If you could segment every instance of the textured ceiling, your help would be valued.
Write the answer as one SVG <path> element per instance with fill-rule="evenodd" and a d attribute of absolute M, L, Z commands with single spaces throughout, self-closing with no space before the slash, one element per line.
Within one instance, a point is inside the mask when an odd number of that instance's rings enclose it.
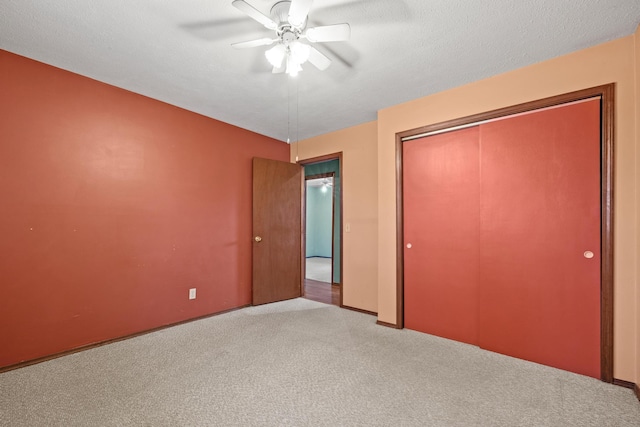
<path fill-rule="evenodd" d="M 631 34 L 640 22 L 640 0 L 465 0 L 315 0 L 310 13 L 310 26 L 347 22 L 351 25 L 351 41 L 316 44 L 319 49 L 333 60 L 331 67 L 322 72 L 307 64 L 297 78 L 272 74 L 263 54 L 265 47 L 239 51 L 230 47 L 231 43 L 272 36 L 269 31 L 234 8 L 229 0 L 55 0 L 0 0 L 0 48 L 200 113 L 277 139 L 294 141 L 373 120 L 380 109 Z M 255 7 L 267 15 L 275 0 L 247 0 Z"/>

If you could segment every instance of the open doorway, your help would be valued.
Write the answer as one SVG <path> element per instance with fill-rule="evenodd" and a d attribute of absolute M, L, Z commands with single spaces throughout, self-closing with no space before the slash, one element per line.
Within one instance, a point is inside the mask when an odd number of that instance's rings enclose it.
<path fill-rule="evenodd" d="M 305 279 L 330 284 L 334 283 L 332 274 L 334 221 L 333 215 L 334 195 L 334 173 L 306 177 L 306 198 L 305 261 Z"/>
<path fill-rule="evenodd" d="M 341 306 L 342 283 L 341 258 L 342 247 L 340 158 L 339 154 L 332 158 L 309 159 L 301 162 L 304 167 L 305 183 L 305 192 L 304 197 L 305 213 L 303 217 L 305 221 L 304 231 L 305 243 L 303 247 L 304 253 L 304 260 L 303 264 L 304 278 L 303 297 L 325 303 Z"/>

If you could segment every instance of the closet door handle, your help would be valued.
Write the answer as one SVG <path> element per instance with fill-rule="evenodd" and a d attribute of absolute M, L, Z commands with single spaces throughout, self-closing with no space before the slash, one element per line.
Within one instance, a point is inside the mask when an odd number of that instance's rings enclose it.
<path fill-rule="evenodd" d="M 588 259 L 592 259 L 594 257 L 594 253 L 591 251 L 585 251 L 583 254 L 584 257 Z"/>
<path fill-rule="evenodd" d="M 262 239 L 260 236 L 255 236 L 254 240 L 259 243 L 263 240 Z"/>

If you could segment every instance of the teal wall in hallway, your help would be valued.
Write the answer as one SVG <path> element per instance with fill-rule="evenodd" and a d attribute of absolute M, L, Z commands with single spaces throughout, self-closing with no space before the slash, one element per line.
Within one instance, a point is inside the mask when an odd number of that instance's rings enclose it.
<path fill-rule="evenodd" d="M 306 257 L 321 257 L 330 258 L 332 255 L 331 249 L 332 217 L 332 188 L 328 188 L 318 187 L 310 187 L 307 188 L 306 233 Z"/>

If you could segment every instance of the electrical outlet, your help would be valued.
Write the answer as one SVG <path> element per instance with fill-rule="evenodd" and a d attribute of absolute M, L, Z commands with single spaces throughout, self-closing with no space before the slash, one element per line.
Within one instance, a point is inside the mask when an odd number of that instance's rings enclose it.
<path fill-rule="evenodd" d="M 189 299 L 191 300 L 196 299 L 196 288 L 193 288 L 189 289 Z"/>

